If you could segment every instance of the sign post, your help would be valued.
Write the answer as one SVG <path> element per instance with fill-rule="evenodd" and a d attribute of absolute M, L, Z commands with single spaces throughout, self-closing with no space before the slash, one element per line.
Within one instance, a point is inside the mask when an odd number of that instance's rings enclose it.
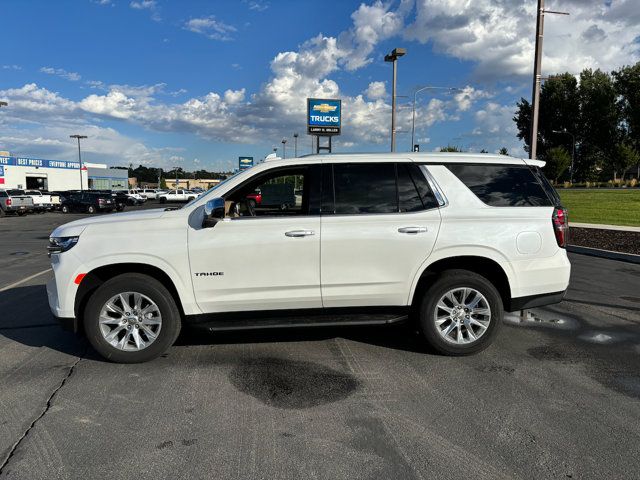
<path fill-rule="evenodd" d="M 331 154 L 332 148 L 332 136 L 341 134 L 341 99 L 321 99 L 307 98 L 307 131 L 309 135 L 314 135 L 317 137 L 316 144 L 316 153 L 320 153 L 320 151 L 327 151 Z M 328 144 L 323 146 L 320 143 L 320 137 L 328 137 Z"/>

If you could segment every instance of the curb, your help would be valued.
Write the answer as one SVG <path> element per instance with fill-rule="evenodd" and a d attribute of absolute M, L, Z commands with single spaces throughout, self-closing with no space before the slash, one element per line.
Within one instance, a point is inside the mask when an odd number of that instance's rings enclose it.
<path fill-rule="evenodd" d="M 626 226 L 613 225 L 601 224 L 594 224 L 575 222 L 570 222 L 570 227 L 593 229 L 607 230 L 618 231 L 631 232 L 640 233 L 640 227 Z"/>
<path fill-rule="evenodd" d="M 640 255 L 637 255 L 592 248 L 568 245 L 567 250 L 568 252 L 585 255 L 620 261 L 636 264 L 640 264 Z"/>

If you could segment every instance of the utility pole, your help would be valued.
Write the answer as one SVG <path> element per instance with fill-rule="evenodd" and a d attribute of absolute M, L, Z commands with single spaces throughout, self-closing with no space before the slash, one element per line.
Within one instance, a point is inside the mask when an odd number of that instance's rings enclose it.
<path fill-rule="evenodd" d="M 70 135 L 70 138 L 74 138 L 77 139 L 78 147 L 79 170 L 80 176 L 80 189 L 81 193 L 83 191 L 82 172 L 82 164 L 81 153 L 80 140 L 83 139 L 87 139 L 88 137 L 84 135 L 83 135 L 73 134 L 75 135 Z"/>
<path fill-rule="evenodd" d="M 180 168 L 176 166 L 175 168 L 174 166 L 176 179 L 175 185 L 175 189 L 177 190 L 179 186 L 178 177 L 178 168 Z"/>
<path fill-rule="evenodd" d="M 293 135 L 294 139 L 294 157 L 296 158 L 298 157 L 297 148 L 298 133 L 294 133 Z"/>
<path fill-rule="evenodd" d="M 397 72 L 397 62 L 398 58 L 406 54 L 406 49 L 402 48 L 394 48 L 392 52 L 384 57 L 384 62 L 391 62 L 393 66 L 392 83 L 392 103 L 391 126 L 391 152 L 396 152 L 396 94 Z"/>
<path fill-rule="evenodd" d="M 537 159 L 537 141 L 538 131 L 539 103 L 541 78 L 541 69 L 544 28 L 544 14 L 547 13 L 565 15 L 570 15 L 566 12 L 551 11 L 544 9 L 544 0 L 538 0 L 537 9 L 536 36 L 532 95 L 532 108 L 531 131 L 530 147 L 529 158 L 533 159 Z"/>

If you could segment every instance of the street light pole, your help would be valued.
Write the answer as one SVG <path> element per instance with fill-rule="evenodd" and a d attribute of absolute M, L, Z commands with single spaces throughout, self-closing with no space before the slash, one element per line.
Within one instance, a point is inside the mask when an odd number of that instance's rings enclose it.
<path fill-rule="evenodd" d="M 538 0 L 537 9 L 535 52 L 533 81 L 532 96 L 532 105 L 531 133 L 529 158 L 537 159 L 537 139 L 538 131 L 539 103 L 541 78 L 541 71 L 542 53 L 544 30 L 544 13 L 567 15 L 570 13 L 547 10 L 544 9 L 544 0 Z"/>
<path fill-rule="evenodd" d="M 572 185 L 573 181 L 574 170 L 575 150 L 575 135 L 565 129 L 563 130 L 554 130 L 552 131 L 553 133 L 570 135 L 572 139 L 572 157 L 570 173 L 570 182 Z"/>
<path fill-rule="evenodd" d="M 397 62 L 398 58 L 406 54 L 406 49 L 402 48 L 395 48 L 392 52 L 384 57 L 384 62 L 391 62 L 393 66 L 392 83 L 392 101 L 391 124 L 391 152 L 396 152 L 396 94 L 397 72 Z"/>
<path fill-rule="evenodd" d="M 83 135 L 73 134 L 75 135 L 70 135 L 70 138 L 74 138 L 77 139 L 78 149 L 79 166 L 80 180 L 80 189 L 81 193 L 83 191 L 82 174 L 82 164 L 81 153 L 80 140 L 83 139 L 87 139 L 88 137 L 84 135 Z"/>
<path fill-rule="evenodd" d="M 286 159 L 286 147 L 287 139 L 285 138 L 283 138 L 281 142 L 283 145 L 283 159 Z"/>
<path fill-rule="evenodd" d="M 415 122 L 416 104 L 417 94 L 425 90 L 446 90 L 450 92 L 459 92 L 463 90 L 455 87 L 443 87 L 429 86 L 425 86 L 414 91 L 413 99 L 412 116 L 412 125 L 411 146 L 410 151 L 413 151 L 414 146 L 415 128 Z"/>
<path fill-rule="evenodd" d="M 297 148 L 298 133 L 294 133 L 293 135 L 294 139 L 294 157 L 296 158 L 298 157 Z"/>

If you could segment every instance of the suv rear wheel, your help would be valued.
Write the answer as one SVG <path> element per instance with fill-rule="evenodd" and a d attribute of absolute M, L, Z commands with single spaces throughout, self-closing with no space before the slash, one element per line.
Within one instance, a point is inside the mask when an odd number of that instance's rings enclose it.
<path fill-rule="evenodd" d="M 448 355 L 466 355 L 476 353 L 489 346 L 497 334 L 502 322 L 503 314 L 503 306 L 501 298 L 494 285 L 485 278 L 472 272 L 463 270 L 451 270 L 443 273 L 427 291 L 422 300 L 419 315 L 419 329 L 431 347 L 440 353 Z"/>
<path fill-rule="evenodd" d="M 179 334 L 181 326 L 180 314 L 171 293 L 158 281 L 148 276 L 140 274 L 123 274 L 109 280 L 96 290 L 89 300 L 84 313 L 84 326 L 89 342 L 105 359 L 121 363 L 137 363 L 149 361 L 161 355 L 174 343 Z"/>
<path fill-rule="evenodd" d="M 92 205 L 89 205 L 87 208 L 87 213 L 92 214 L 94 214 L 96 211 L 96 207 Z"/>

